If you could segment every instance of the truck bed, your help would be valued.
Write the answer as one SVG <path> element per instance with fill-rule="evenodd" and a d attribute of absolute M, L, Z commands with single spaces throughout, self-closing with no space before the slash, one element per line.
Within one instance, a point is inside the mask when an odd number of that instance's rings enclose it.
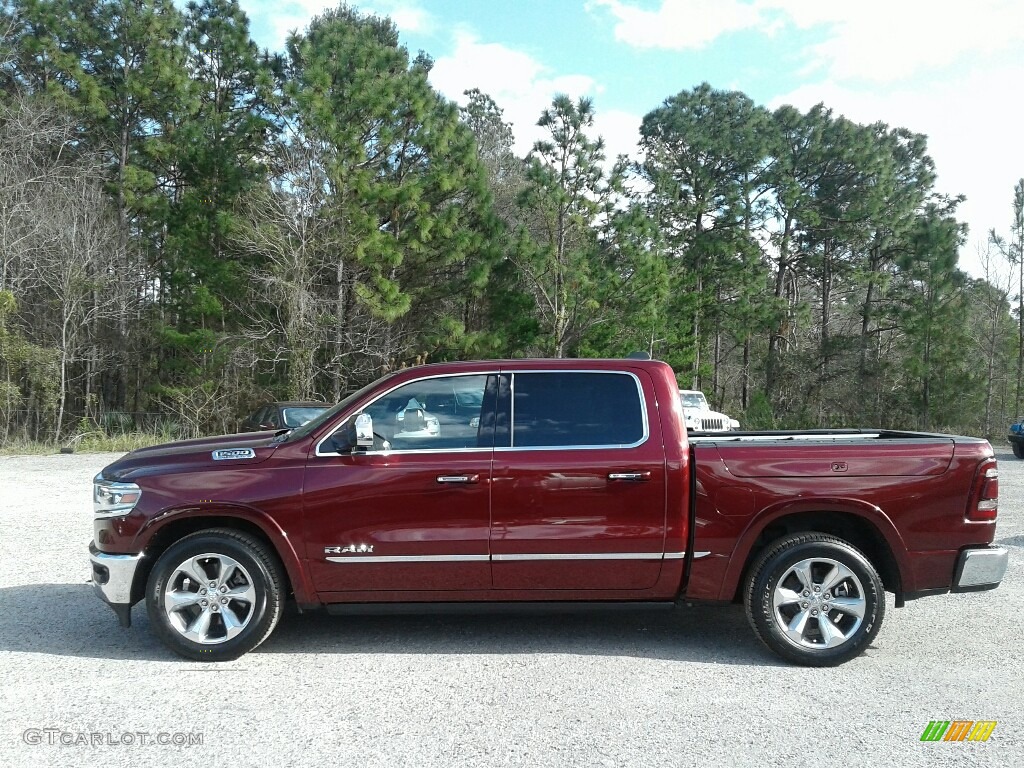
<path fill-rule="evenodd" d="M 741 576 L 738 566 L 776 524 L 789 525 L 804 518 L 829 522 L 884 562 L 892 554 L 891 575 L 903 574 L 898 586 L 894 577 L 887 580 L 890 590 L 909 593 L 949 588 L 957 552 L 952 542 L 983 546 L 992 542 L 996 521 L 980 522 L 966 519 L 966 513 L 981 461 L 993 453 L 984 439 L 951 435 L 880 429 L 739 432 L 689 435 L 695 471 L 693 566 L 686 594 L 707 599 L 732 600 Z"/>

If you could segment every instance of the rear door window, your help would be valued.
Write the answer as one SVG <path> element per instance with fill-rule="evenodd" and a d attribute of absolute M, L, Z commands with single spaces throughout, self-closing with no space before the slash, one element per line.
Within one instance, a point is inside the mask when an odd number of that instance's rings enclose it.
<path fill-rule="evenodd" d="M 638 445 L 646 439 L 647 428 L 638 380 L 632 374 L 612 372 L 556 372 L 514 373 L 512 387 L 512 448 L 583 447 L 618 447 Z"/>

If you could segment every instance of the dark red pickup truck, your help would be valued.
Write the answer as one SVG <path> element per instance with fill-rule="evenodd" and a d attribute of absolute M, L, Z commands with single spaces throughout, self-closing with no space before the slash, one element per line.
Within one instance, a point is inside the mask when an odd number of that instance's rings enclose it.
<path fill-rule="evenodd" d="M 896 606 L 921 595 L 995 588 L 1006 570 L 1007 550 L 993 546 L 999 488 L 991 445 L 975 438 L 888 431 L 837 431 L 687 435 L 674 374 L 663 362 L 626 360 L 519 360 L 430 365 L 394 372 L 351 396 L 320 417 L 292 431 L 217 437 L 136 450 L 104 469 L 94 482 L 95 539 L 90 548 L 95 588 L 127 627 L 132 605 L 145 598 L 152 628 L 174 651 L 197 660 L 228 660 L 255 648 L 273 631 L 288 597 L 302 610 L 324 607 L 333 612 L 534 604 L 549 610 L 596 603 L 612 608 L 699 601 L 744 602 L 753 628 L 769 648 L 790 661 L 811 665 L 835 665 L 858 655 L 878 633 L 885 610 L 884 590 L 895 593 Z"/>

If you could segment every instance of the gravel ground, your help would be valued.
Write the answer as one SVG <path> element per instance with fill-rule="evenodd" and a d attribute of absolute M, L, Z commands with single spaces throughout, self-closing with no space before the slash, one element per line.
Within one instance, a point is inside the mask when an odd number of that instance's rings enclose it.
<path fill-rule="evenodd" d="M 151 636 L 143 605 L 135 608 L 132 628 L 125 631 L 87 585 L 91 478 L 114 454 L 0 458 L 0 766 L 164 765 L 245 766 L 324 764 L 367 766 L 761 766 L 785 763 L 854 766 L 1024 765 L 1024 616 L 1005 602 L 1024 588 L 1024 463 L 1001 449 L 1001 512 L 997 539 L 1011 548 L 1010 570 L 998 591 L 923 599 L 889 612 L 874 647 L 836 670 L 805 669 L 783 665 L 757 642 L 739 607 L 553 617 L 340 617 L 288 614 L 265 645 L 236 661 L 220 665 L 191 664 L 172 655 Z M 998 726 L 986 743 L 921 743 L 918 737 L 933 719 L 998 720 Z M 201 734 L 202 744 L 153 745 L 159 734 Z"/>

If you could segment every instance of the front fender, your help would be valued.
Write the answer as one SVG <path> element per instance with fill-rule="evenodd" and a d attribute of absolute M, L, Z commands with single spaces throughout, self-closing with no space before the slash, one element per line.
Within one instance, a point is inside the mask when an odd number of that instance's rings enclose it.
<path fill-rule="evenodd" d="M 232 520 L 240 521 L 257 528 L 274 548 L 286 570 L 296 600 L 302 607 L 319 603 L 306 569 L 296 549 L 299 543 L 293 541 L 275 519 L 263 511 L 242 504 L 217 503 L 198 506 L 192 505 L 169 509 L 151 519 L 139 530 L 134 543 L 136 551 L 144 552 L 155 537 L 182 523 L 209 521 L 208 527 L 230 526 Z"/>

